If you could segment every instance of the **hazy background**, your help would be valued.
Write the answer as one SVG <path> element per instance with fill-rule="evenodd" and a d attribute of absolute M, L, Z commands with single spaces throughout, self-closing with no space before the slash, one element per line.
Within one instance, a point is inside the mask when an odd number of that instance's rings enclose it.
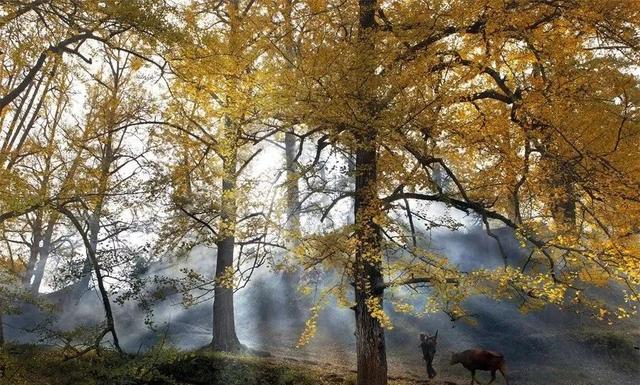
<path fill-rule="evenodd" d="M 451 352 L 476 347 L 499 351 L 505 355 L 513 384 L 636 384 L 640 376 L 640 351 L 634 349 L 640 342 L 640 323 L 637 318 L 610 327 L 585 313 L 575 314 L 548 307 L 541 311 L 522 314 L 512 302 L 497 302 L 484 298 L 471 298 L 466 302 L 469 313 L 474 314 L 473 323 L 462 321 L 453 322 L 444 313 L 428 314 L 422 317 L 394 313 L 388 301 L 386 306 L 396 327 L 387 332 L 390 376 L 426 378 L 418 337 L 420 332 L 439 333 L 435 367 L 440 378 L 467 379 L 468 373 L 461 366 L 449 367 L 448 360 Z M 262 269 L 253 278 L 247 287 L 236 294 L 236 327 L 241 342 L 252 348 L 268 351 L 275 355 L 351 369 L 355 363 L 354 317 L 352 311 L 330 303 L 320 314 L 318 333 L 309 345 L 299 349 L 295 347 L 314 297 L 300 299 L 300 313 L 296 316 L 286 299 L 280 273 Z M 211 342 L 212 307 L 210 299 L 185 310 L 178 294 L 169 296 L 154 307 L 155 332 L 144 324 L 145 313 L 133 302 L 114 306 L 116 324 L 123 348 L 131 352 L 144 351 L 160 341 L 184 349 L 196 349 Z M 464 270 L 479 266 L 492 267 L 502 263 L 495 241 L 480 230 L 471 226 L 466 231 L 454 232 L 441 230 L 431 233 L 431 249 L 446 254 Z M 58 306 L 56 327 L 65 329 L 102 322 L 103 314 L 100 298 L 95 291 L 87 291 L 77 305 Z M 153 264 L 147 274 L 180 277 L 180 268 L 191 267 L 205 275 L 213 275 L 215 267 L 215 249 L 196 247 L 187 259 Z M 38 335 L 25 331 L 43 320 L 44 314 L 31 306 L 25 306 L 23 314 L 5 317 L 7 339 L 19 342 L 37 342 Z M 521 250 L 508 230 L 497 230 L 510 258 L 517 260 L 526 255 L 527 250 Z M 54 303 L 64 297 L 63 291 L 45 294 Z M 424 301 L 424 295 L 409 297 L 416 305 Z M 479 377 L 486 382 L 488 373 Z"/>

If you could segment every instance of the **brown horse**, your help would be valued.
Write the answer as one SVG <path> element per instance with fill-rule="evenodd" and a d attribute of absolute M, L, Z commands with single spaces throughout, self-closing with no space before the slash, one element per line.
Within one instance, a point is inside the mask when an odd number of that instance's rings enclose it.
<path fill-rule="evenodd" d="M 496 377 L 496 371 L 500 371 L 504 378 L 507 385 L 509 384 L 508 380 L 505 373 L 506 370 L 504 356 L 500 353 L 478 349 L 471 349 L 458 353 L 454 353 L 451 358 L 450 364 L 453 365 L 460 363 L 471 372 L 472 377 L 471 384 L 472 385 L 476 382 L 481 383 L 475 379 L 475 370 L 491 371 L 491 380 L 487 385 L 495 381 Z"/>
<path fill-rule="evenodd" d="M 436 350 L 438 330 L 433 337 L 427 334 L 423 333 L 420 334 L 420 347 L 423 353 L 423 357 L 426 362 L 427 373 L 429 378 L 434 378 L 437 374 L 435 370 L 432 365 Z"/>

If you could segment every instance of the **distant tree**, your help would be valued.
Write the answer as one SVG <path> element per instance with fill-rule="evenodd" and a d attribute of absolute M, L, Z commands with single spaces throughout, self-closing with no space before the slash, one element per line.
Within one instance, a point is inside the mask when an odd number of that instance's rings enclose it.
<path fill-rule="evenodd" d="M 4 346 L 5 342 L 4 323 L 3 316 L 18 313 L 20 309 L 15 305 L 20 301 L 30 301 L 31 299 L 28 292 L 20 284 L 20 279 L 21 267 L 17 260 L 17 258 L 11 251 L 11 247 L 0 248 L 0 347 Z"/>
<path fill-rule="evenodd" d="M 93 276 L 104 306 L 107 327 L 105 334 L 110 332 L 116 349 L 120 350 L 109 293 L 123 289 L 123 282 L 119 281 L 116 287 L 110 280 L 126 277 L 127 264 L 136 263 L 130 260 L 130 248 L 122 240 L 122 234 L 137 230 L 139 223 L 131 223 L 129 217 L 140 220 L 135 211 L 136 207 L 144 207 L 141 203 L 147 193 L 145 189 L 145 157 L 148 151 L 142 135 L 137 131 L 140 125 L 148 121 L 153 114 L 153 102 L 143 87 L 139 72 L 142 63 L 133 55 L 127 52 L 104 48 L 104 64 L 98 70 L 88 69 L 88 96 L 86 108 L 85 129 L 90 132 L 89 136 L 75 144 L 84 150 L 73 184 L 78 201 L 64 206 L 60 205 L 53 207 L 71 223 L 85 248 L 86 255 L 80 271 L 75 272 L 78 279 L 74 284 L 76 288 L 71 300 L 77 300 L 89 287 L 90 280 Z"/>

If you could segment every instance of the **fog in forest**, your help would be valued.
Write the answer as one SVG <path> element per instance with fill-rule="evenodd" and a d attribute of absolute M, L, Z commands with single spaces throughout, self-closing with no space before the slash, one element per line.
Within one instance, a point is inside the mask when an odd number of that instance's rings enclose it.
<path fill-rule="evenodd" d="M 0 0 L 0 385 L 459 385 L 463 384 L 548 385 L 623 385 L 639 383 L 640 363 L 640 0 Z"/>
<path fill-rule="evenodd" d="M 397 327 L 387 333 L 391 375 L 422 377 L 424 368 L 418 337 L 423 331 L 432 334 L 438 331 L 440 337 L 436 360 L 442 372 L 462 376 L 464 371 L 447 368 L 450 354 L 471 347 L 479 347 L 502 352 L 509 358 L 510 377 L 519 384 L 566 383 L 554 376 L 556 368 L 576 368 L 585 381 L 598 383 L 635 384 L 639 375 L 640 355 L 632 344 L 639 339 L 640 320 L 634 319 L 622 324 L 617 332 L 608 332 L 589 314 L 564 312 L 548 305 L 544 310 L 524 314 L 517 309 L 517 301 L 498 301 L 473 297 L 465 303 L 472 317 L 468 320 L 453 320 L 444 313 L 429 313 L 419 317 L 394 312 L 388 303 L 386 307 Z M 282 282 L 282 274 L 264 269 L 255 273 L 248 285 L 236 295 L 236 329 L 241 342 L 251 348 L 278 356 L 321 364 L 342 366 L 354 359 L 354 312 L 331 301 L 321 312 L 317 334 L 308 346 L 297 348 L 296 344 L 315 299 L 313 295 L 291 297 L 284 294 L 287 288 Z M 201 303 L 185 308 L 178 294 L 171 294 L 153 307 L 153 329 L 144 323 L 146 313 L 133 301 L 114 306 L 115 316 L 123 348 L 130 352 L 142 352 L 160 344 L 186 350 L 200 349 L 211 341 L 212 299 L 204 298 Z M 26 304 L 21 315 L 5 317 L 5 337 L 14 342 L 56 344 L 55 340 L 39 340 L 39 334 L 31 332 L 48 316 L 54 316 L 53 327 L 63 330 L 100 324 L 104 319 L 99 295 L 93 289 L 84 293 L 78 302 L 59 307 L 51 313 L 44 313 Z M 445 253 L 463 269 L 501 266 L 503 262 L 494 239 L 481 229 L 468 224 L 464 232 L 436 230 L 429 237 L 433 251 Z M 183 268 L 193 269 L 205 275 L 213 275 L 216 265 L 211 261 L 216 249 L 197 247 L 188 256 L 178 261 L 158 263 L 151 266 L 147 274 L 179 277 Z M 526 257 L 530 251 L 522 248 L 509 229 L 496 231 L 510 258 L 517 262 Z M 44 294 L 46 301 L 64 303 L 65 296 L 63 291 Z M 410 294 L 409 298 L 419 307 L 424 301 L 425 294 Z M 610 301 L 622 301 L 606 290 L 599 293 Z M 434 207 L 434 212 L 449 212 L 443 207 Z"/>

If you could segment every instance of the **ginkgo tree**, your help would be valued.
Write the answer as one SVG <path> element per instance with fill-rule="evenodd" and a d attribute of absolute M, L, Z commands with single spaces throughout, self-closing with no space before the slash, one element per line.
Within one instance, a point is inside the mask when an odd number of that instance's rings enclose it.
<path fill-rule="evenodd" d="M 216 247 L 215 278 L 195 276 L 194 287 L 205 290 L 195 300 L 206 298 L 213 290 L 213 320 L 211 348 L 218 351 L 238 351 L 243 349 L 235 330 L 234 291 L 245 285 L 252 272 L 264 263 L 274 247 L 280 247 L 274 240 L 270 212 L 272 208 L 266 191 L 255 202 L 250 199 L 258 182 L 247 173 L 263 150 L 260 143 L 276 130 L 263 123 L 270 118 L 266 112 L 269 101 L 269 74 L 260 61 L 267 60 L 263 35 L 269 27 L 269 19 L 264 5 L 253 1 L 228 0 L 217 3 L 193 1 L 184 8 L 185 35 L 189 38 L 178 50 L 172 53 L 169 63 L 174 76 L 169 92 L 172 99 L 165 114 L 169 123 L 160 138 L 175 156 L 168 166 L 171 171 L 169 190 L 171 194 L 171 208 L 180 214 L 169 225 L 168 230 L 171 234 L 164 243 L 170 250 L 204 244 Z"/>
<path fill-rule="evenodd" d="M 342 285 L 328 286 L 355 310 L 358 384 L 387 384 L 387 372 L 384 329 L 392 324 L 383 309 L 384 291 L 405 286 L 430 286 L 433 304 L 459 317 L 464 313 L 463 299 L 475 293 L 507 298 L 520 295 L 529 305 L 578 303 L 603 306 L 584 289 L 604 279 L 625 292 L 628 308 L 603 310 L 621 318 L 635 314 L 640 273 L 636 246 L 638 226 L 638 160 L 633 150 L 638 144 L 638 79 L 633 69 L 638 60 L 640 11 L 635 2 L 611 1 L 390 1 L 386 0 L 296 2 L 294 27 L 283 26 L 282 35 L 294 34 L 298 40 L 295 66 L 281 75 L 289 115 L 326 138 L 331 147 L 340 147 L 355 155 L 354 190 L 333 195 L 336 200 L 354 197 L 355 221 L 327 234 L 310 234 L 297 249 L 301 262 L 307 266 L 321 264 L 340 271 Z M 531 254 L 526 261 L 510 260 L 505 252 L 503 268 L 461 271 L 444 256 L 418 248 L 416 223 L 424 202 L 439 202 L 457 210 L 475 215 L 502 250 L 501 241 L 492 230 L 502 225 L 511 228 Z M 286 52 L 275 38 L 272 42 L 281 56 Z M 353 297 L 344 295 L 350 284 L 354 289 Z"/>
<path fill-rule="evenodd" d="M 65 203 L 65 197 L 49 197 L 43 201 L 20 187 L 20 178 L 11 173 L 11 169 L 24 153 L 28 153 L 27 138 L 38 129 L 36 122 L 47 94 L 52 92 L 52 82 L 58 69 L 64 66 L 64 60 L 76 60 L 88 65 L 94 62 L 93 49 L 98 45 L 107 46 L 113 49 L 129 52 L 162 68 L 162 64 L 155 62 L 141 51 L 125 45 L 119 45 L 115 38 L 126 33 L 135 33 L 138 39 L 145 42 L 146 48 L 155 47 L 158 54 L 162 51 L 158 44 L 161 35 L 165 43 L 174 41 L 169 16 L 173 9 L 170 3 L 144 0 L 128 1 L 111 0 L 89 1 L 65 0 L 61 1 L 43 0 L 33 1 L 7 0 L 0 3 L 0 62 L 0 119 L 2 148 L 0 152 L 2 183 L 2 193 L 10 191 L 16 196 L 22 196 L 21 200 L 3 199 L 0 208 L 0 222 L 40 209 L 52 202 Z"/>
<path fill-rule="evenodd" d="M 465 317 L 464 299 L 474 295 L 519 299 L 524 310 L 551 303 L 561 306 L 587 305 L 601 319 L 635 315 L 640 277 L 638 234 L 640 227 L 639 114 L 640 6 L 636 0 L 291 0 L 155 1 L 6 0 L 0 6 L 0 223 L 7 243 L 18 232 L 30 247 L 2 246 L 0 260 L 14 282 L 24 271 L 23 284 L 38 281 L 45 255 L 39 245 L 62 227 L 74 229 L 74 240 L 86 249 L 75 269 L 83 291 L 94 274 L 107 317 L 107 332 L 117 345 L 116 323 L 110 308 L 111 289 L 102 273 L 123 273 L 111 268 L 122 244 L 105 251 L 100 242 L 119 238 L 122 222 L 141 220 L 131 211 L 146 204 L 130 197 L 146 186 L 165 191 L 164 200 L 146 205 L 167 208 L 160 245 L 175 254 L 199 244 L 216 246 L 216 274 L 212 279 L 189 271 L 184 288 L 213 292 L 212 348 L 224 351 L 242 350 L 235 328 L 234 291 L 278 249 L 284 248 L 292 268 L 329 270 L 323 300 L 331 294 L 355 312 L 358 384 L 387 384 L 385 330 L 394 324 L 384 308 L 385 292 L 404 295 L 407 287 L 428 290 L 427 309 L 444 311 L 454 319 Z M 461 269 L 446 256 L 426 249 L 422 238 L 425 226 L 460 227 L 448 218 L 434 218 L 434 203 L 471 215 L 495 241 L 504 263 L 498 268 Z M 267 174 L 273 184 L 285 186 L 284 213 L 273 210 L 264 182 L 251 174 L 266 148 L 284 137 L 286 180 Z M 589 286 L 607 284 L 622 291 L 628 306 L 613 309 L 593 296 Z M 495 229 L 507 226 L 528 252 L 525 260 L 507 254 Z M 161 112 L 146 92 L 145 63 L 161 73 L 153 91 L 163 96 Z M 310 339 L 321 307 L 315 306 L 300 343 Z M 348 174 L 334 184 L 327 182 L 326 173 L 339 173 Z M 72 94 L 87 99 L 71 108 Z M 408 303 L 394 303 L 398 310 L 412 311 Z M 158 172 L 135 176 L 133 171 L 152 169 Z M 273 225 L 285 218 L 284 232 Z"/>

